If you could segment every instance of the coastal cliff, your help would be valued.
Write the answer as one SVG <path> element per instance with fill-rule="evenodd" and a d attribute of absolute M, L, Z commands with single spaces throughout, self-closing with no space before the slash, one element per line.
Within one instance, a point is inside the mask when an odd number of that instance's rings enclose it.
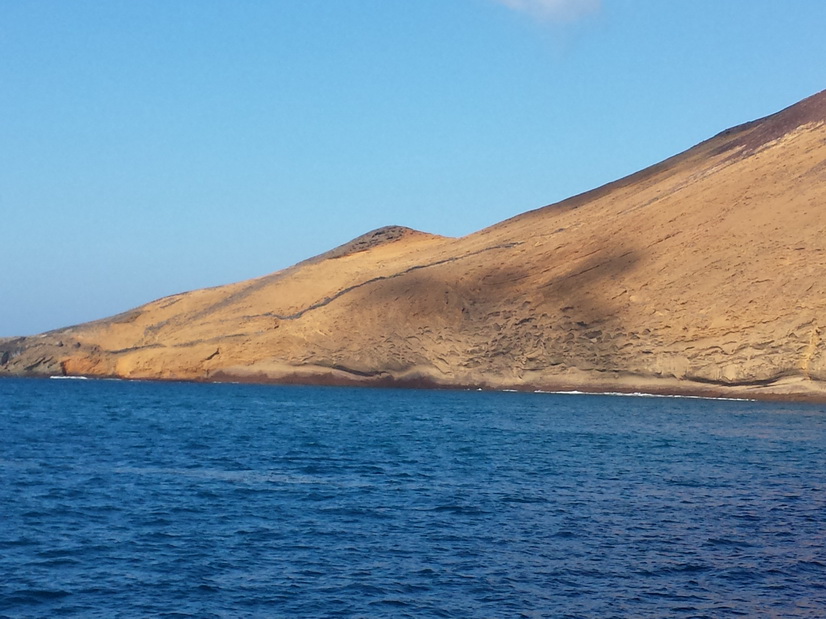
<path fill-rule="evenodd" d="M 381 228 L 317 257 L 261 278 L 167 297 L 110 318 L 29 337 L 0 339 L 0 375 L 73 375 L 150 379 L 604 391 L 635 391 L 739 397 L 826 399 L 826 90 L 772 116 L 733 128 L 657 165 L 587 193 L 521 215 L 462 238 L 447 238 L 398 227 Z"/>

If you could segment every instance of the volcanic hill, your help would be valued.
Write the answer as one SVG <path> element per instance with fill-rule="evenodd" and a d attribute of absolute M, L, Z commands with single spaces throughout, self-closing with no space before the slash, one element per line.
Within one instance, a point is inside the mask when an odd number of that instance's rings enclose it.
<path fill-rule="evenodd" d="M 392 385 L 670 393 L 826 400 L 826 90 L 772 116 L 736 127 L 650 168 L 587 193 L 521 215 L 462 238 L 446 238 L 399 227 L 381 228 L 318 257 L 257 279 L 167 297 L 110 318 L 29 337 L 0 340 L 0 375 L 75 375 L 130 378 L 329 384 Z"/>

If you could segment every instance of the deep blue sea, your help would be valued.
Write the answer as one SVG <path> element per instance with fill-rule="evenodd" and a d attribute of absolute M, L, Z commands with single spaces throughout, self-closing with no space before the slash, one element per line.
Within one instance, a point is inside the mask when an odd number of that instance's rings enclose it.
<path fill-rule="evenodd" d="M 100 381 L 4 379 L 0 381 L 0 616 L 17 617 L 750 617 L 826 617 L 826 408 L 816 406 L 664 398 Z"/>

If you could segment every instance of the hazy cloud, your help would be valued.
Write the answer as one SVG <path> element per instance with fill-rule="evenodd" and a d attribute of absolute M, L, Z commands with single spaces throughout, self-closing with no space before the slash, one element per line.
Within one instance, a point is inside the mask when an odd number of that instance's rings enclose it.
<path fill-rule="evenodd" d="M 497 2 L 513 10 L 526 13 L 538 19 L 556 21 L 568 21 L 599 11 L 601 4 L 601 0 L 494 0 Z"/>

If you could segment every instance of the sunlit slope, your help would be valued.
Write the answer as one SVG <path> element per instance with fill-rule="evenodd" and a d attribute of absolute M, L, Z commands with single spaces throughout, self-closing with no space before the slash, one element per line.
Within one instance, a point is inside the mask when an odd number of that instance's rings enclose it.
<path fill-rule="evenodd" d="M 822 330 L 826 315 L 826 97 L 823 92 L 773 116 L 728 131 L 652 168 L 575 198 L 522 215 L 458 240 L 397 228 L 381 229 L 324 255 L 264 278 L 165 298 L 112 318 L 36 336 L 0 342 L 0 372 L 15 374 L 70 374 L 175 379 L 463 386 L 505 388 L 647 391 L 826 398 L 826 350 Z"/>

